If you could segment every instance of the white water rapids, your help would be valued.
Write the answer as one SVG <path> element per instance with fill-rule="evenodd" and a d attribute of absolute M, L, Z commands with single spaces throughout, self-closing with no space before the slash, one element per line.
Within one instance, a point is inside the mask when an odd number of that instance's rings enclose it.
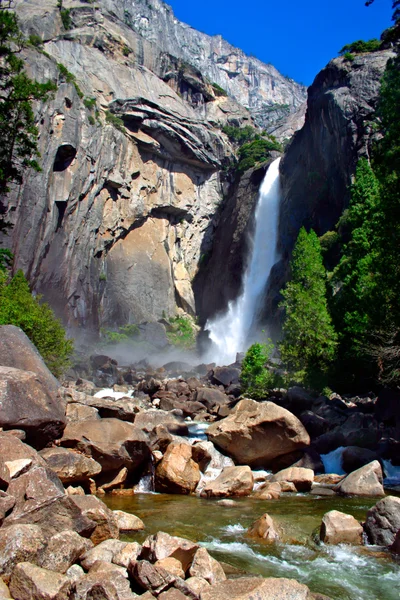
<path fill-rule="evenodd" d="M 279 209 L 280 201 L 279 158 L 271 164 L 261 185 L 255 216 L 255 229 L 251 256 L 243 280 L 243 290 L 241 294 L 236 300 L 229 303 L 227 312 L 207 322 L 205 327 L 213 344 L 210 354 L 210 358 L 219 365 L 226 365 L 235 361 L 236 353 L 246 350 L 249 343 L 249 334 L 262 306 L 263 295 L 272 268 L 278 260 L 277 244 Z"/>

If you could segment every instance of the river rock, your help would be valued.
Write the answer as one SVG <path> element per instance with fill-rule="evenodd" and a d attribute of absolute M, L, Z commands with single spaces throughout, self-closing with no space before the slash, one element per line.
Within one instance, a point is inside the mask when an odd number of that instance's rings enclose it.
<path fill-rule="evenodd" d="M 74 450 L 61 447 L 47 448 L 39 453 L 45 460 L 48 465 L 58 476 L 64 485 L 86 482 L 90 478 L 92 478 L 100 473 L 102 468 L 100 464 L 91 458 L 87 457 L 80 453 L 74 451 Z"/>
<path fill-rule="evenodd" d="M 41 554 L 39 563 L 42 568 L 65 574 L 70 567 L 86 552 L 93 548 L 93 543 L 89 540 L 82 537 L 75 532 L 71 531 L 64 531 L 51 537 L 43 553 Z"/>
<path fill-rule="evenodd" d="M 298 492 L 305 492 L 310 490 L 312 486 L 314 479 L 314 471 L 310 469 L 298 467 L 291 467 L 278 472 L 273 475 L 270 480 L 272 482 L 292 482 Z"/>
<path fill-rule="evenodd" d="M 280 537 L 275 524 L 272 518 L 266 513 L 255 521 L 252 526 L 248 529 L 247 534 L 250 537 L 257 538 L 261 538 L 269 543 L 273 543 L 279 541 Z"/>
<path fill-rule="evenodd" d="M 344 495 L 369 496 L 383 496 L 385 495 L 382 483 L 383 479 L 381 464 L 377 461 L 374 461 L 347 475 L 338 485 L 336 489 L 337 493 Z"/>
<path fill-rule="evenodd" d="M 46 545 L 47 540 L 44 532 L 39 526 L 30 524 L 19 524 L 0 529 L 0 574 L 7 582 L 15 566 L 19 563 L 26 561 L 37 563 L 40 555 Z"/>
<path fill-rule="evenodd" d="M 377 502 L 368 512 L 365 524 L 366 533 L 371 544 L 386 546 L 393 544 L 396 535 L 400 527 L 400 498 L 392 496 L 388 496 Z"/>
<path fill-rule="evenodd" d="M 211 557 L 205 548 L 199 548 L 194 556 L 193 561 L 190 567 L 189 572 L 191 577 L 198 577 L 204 579 L 211 585 L 225 580 L 226 576 L 222 567 L 218 561 Z"/>
<path fill-rule="evenodd" d="M 279 482 L 267 482 L 262 485 L 259 489 L 254 492 L 253 496 L 258 499 L 263 500 L 279 499 L 281 494 L 282 489 Z"/>
<path fill-rule="evenodd" d="M 198 465 L 192 458 L 192 447 L 186 443 L 174 442 L 169 445 L 163 458 L 157 466 L 155 474 L 155 489 L 159 492 L 189 494 L 193 492 L 200 480 L 200 470 Z"/>
<path fill-rule="evenodd" d="M 94 496 L 83 496 L 77 495 L 70 497 L 80 510 L 83 515 L 95 523 L 95 527 L 90 536 L 91 541 L 96 545 L 105 540 L 112 538 L 118 539 L 119 535 L 118 522 L 112 511 L 98 498 Z"/>
<path fill-rule="evenodd" d="M 320 532 L 320 537 L 321 541 L 327 544 L 336 544 L 343 543 L 361 545 L 362 541 L 363 529 L 359 522 L 352 516 L 335 510 L 333 510 L 326 513 L 323 517 Z"/>
<path fill-rule="evenodd" d="M 222 498 L 232 496 L 247 496 L 251 494 L 254 484 L 254 478 L 250 467 L 246 466 L 239 466 L 237 467 L 226 467 L 216 479 L 206 484 L 201 492 L 201 497 L 218 497 Z"/>
<path fill-rule="evenodd" d="M 114 510 L 113 513 L 116 519 L 119 531 L 123 533 L 138 531 L 143 530 L 145 527 L 143 521 L 135 515 L 119 510 Z"/>
<path fill-rule="evenodd" d="M 46 386 L 45 382 L 40 379 L 38 375 L 30 371 L 25 371 L 9 367 L 0 366 L 0 427 L 7 429 L 21 429 L 26 432 L 28 442 L 35 447 L 42 448 L 48 443 L 60 437 L 66 424 L 65 407 L 56 391 Z"/>
<path fill-rule="evenodd" d="M 149 441 L 147 436 L 133 424 L 115 419 L 102 419 L 98 420 L 86 421 L 82 423 L 68 423 L 60 443 L 63 447 L 74 448 L 101 464 L 103 471 L 115 470 L 124 466 L 130 471 L 137 469 L 150 459 Z"/>
<path fill-rule="evenodd" d="M 172 536 L 164 532 L 159 532 L 156 534 L 148 537 L 143 544 L 140 559 L 148 560 L 154 563 L 167 557 L 173 557 L 180 561 L 185 572 L 186 572 L 193 559 L 194 556 L 199 547 L 198 544 L 189 540 L 175 536 Z"/>
<path fill-rule="evenodd" d="M 281 600 L 285 599 L 296 600 L 310 600 L 312 597 L 308 587 L 292 579 L 279 578 L 269 578 L 265 579 L 256 577 L 244 577 L 236 579 L 224 581 L 209 587 L 204 590 L 201 595 L 201 600 Z"/>
<path fill-rule="evenodd" d="M 15 567 L 12 573 L 10 583 L 10 591 L 14 598 L 21 600 L 68 600 L 71 587 L 71 582 L 68 577 L 23 561 Z"/>
<path fill-rule="evenodd" d="M 207 431 L 208 438 L 218 447 L 234 458 L 235 462 L 246 465 L 267 467 L 279 456 L 307 447 L 310 442 L 309 436 L 301 422 L 291 413 L 271 402 L 264 402 L 260 403 L 246 399 L 239 402 L 230 416 L 210 426 Z"/>

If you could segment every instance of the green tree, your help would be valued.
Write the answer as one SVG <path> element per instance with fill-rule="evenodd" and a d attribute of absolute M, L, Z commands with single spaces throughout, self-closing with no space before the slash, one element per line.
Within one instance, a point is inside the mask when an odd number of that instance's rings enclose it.
<path fill-rule="evenodd" d="M 38 131 L 35 125 L 35 118 L 32 106 L 33 101 L 44 101 L 50 92 L 55 89 L 55 85 L 49 82 L 44 85 L 32 80 L 25 74 L 23 61 L 19 55 L 24 42 L 19 28 L 16 15 L 10 10 L 11 2 L 0 1 L 0 159 L 0 195 L 2 199 L 0 203 L 0 231 L 6 229 L 8 225 L 4 219 L 6 204 L 4 198 L 9 191 L 9 184 L 14 183 L 21 184 L 24 169 L 29 168 L 39 171 L 40 167 L 37 160 L 39 156 L 37 144 Z"/>
<path fill-rule="evenodd" d="M 273 349 L 273 344 L 268 341 L 268 344 L 256 343 L 251 346 L 247 351 L 242 364 L 240 379 L 242 387 L 243 393 L 256 400 L 261 400 L 266 398 L 269 390 L 276 386 L 277 380 L 276 376 L 267 368 L 267 364 L 271 356 Z"/>
<path fill-rule="evenodd" d="M 308 234 L 304 227 L 300 231 L 293 253 L 291 264 L 291 278 L 282 292 L 283 298 L 281 305 L 285 312 L 283 327 L 284 338 L 280 345 L 280 350 L 283 361 L 293 373 L 297 381 L 313 385 L 322 383 L 323 377 L 335 357 L 337 344 L 337 339 L 328 310 L 326 292 L 326 273 L 323 264 L 320 244 L 317 236 L 312 229 Z"/>
<path fill-rule="evenodd" d="M 69 359 L 73 349 L 73 341 L 66 338 L 65 330 L 48 305 L 40 302 L 40 297 L 33 297 L 30 290 L 29 285 L 22 271 L 18 271 L 8 284 L 7 270 L 3 267 L 0 271 L 0 325 L 11 324 L 20 327 L 32 341 L 55 376 L 60 377 L 70 364 Z"/>

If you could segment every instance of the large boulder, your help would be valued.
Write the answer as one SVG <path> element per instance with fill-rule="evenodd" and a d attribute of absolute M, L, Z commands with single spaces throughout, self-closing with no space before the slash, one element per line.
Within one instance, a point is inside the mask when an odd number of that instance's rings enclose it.
<path fill-rule="evenodd" d="M 311 600 L 312 596 L 308 587 L 292 579 L 278 578 L 243 577 L 218 583 L 207 588 L 201 593 L 201 600 L 281 600 L 285 599 L 289 600 Z"/>
<path fill-rule="evenodd" d="M 251 494 L 254 484 L 254 476 L 249 466 L 238 466 L 236 467 L 226 467 L 218 477 L 205 485 L 201 492 L 201 497 L 218 497 L 223 498 L 233 496 L 247 496 Z"/>
<path fill-rule="evenodd" d="M 377 453 L 373 451 L 366 448 L 361 448 L 357 446 L 349 446 L 344 449 L 342 456 L 342 465 L 343 469 L 347 474 L 362 467 L 378 458 Z"/>
<path fill-rule="evenodd" d="M 200 470 L 198 465 L 192 458 L 192 447 L 186 443 L 173 442 L 169 445 L 163 458 L 157 466 L 155 474 L 155 485 L 156 491 L 161 492 L 188 494 L 194 492 L 200 480 Z"/>
<path fill-rule="evenodd" d="M 370 543 L 378 545 L 387 546 L 393 544 L 396 534 L 400 528 L 400 498 L 392 496 L 388 496 L 379 501 L 368 511 L 365 525 L 365 529 Z"/>
<path fill-rule="evenodd" d="M 0 365 L 35 373 L 41 382 L 50 393 L 56 394 L 60 384 L 47 367 L 37 349 L 21 329 L 13 325 L 4 325 L 0 327 Z"/>
<path fill-rule="evenodd" d="M 225 572 L 219 562 L 212 557 L 210 555 L 205 548 L 199 548 L 194 556 L 189 572 L 191 577 L 200 577 L 206 580 L 210 584 L 212 585 L 220 581 L 224 581 L 226 578 Z"/>
<path fill-rule="evenodd" d="M 101 419 L 76 423 L 69 423 L 65 429 L 64 434 L 60 442 L 63 447 L 74 448 L 97 461 L 102 467 L 103 471 L 113 471 L 125 466 L 130 472 L 140 467 L 150 459 L 149 440 L 145 433 L 133 424 L 115 419 Z"/>
<path fill-rule="evenodd" d="M 95 523 L 95 527 L 90 536 L 91 541 L 96 545 L 107 539 L 112 538 L 117 539 L 119 536 L 119 531 L 117 518 L 111 510 L 97 497 L 85 495 L 85 496 L 76 495 L 71 497 L 73 501 L 81 511 L 83 515 Z"/>
<path fill-rule="evenodd" d="M 248 530 L 247 535 L 254 538 L 260 538 L 264 540 L 269 543 L 279 541 L 280 537 L 276 526 L 272 518 L 266 513 L 256 520 Z"/>
<path fill-rule="evenodd" d="M 308 491 L 311 489 L 314 479 L 314 471 L 311 469 L 299 467 L 290 467 L 280 471 L 272 476 L 270 480 L 272 482 L 292 482 L 298 492 L 303 492 Z"/>
<path fill-rule="evenodd" d="M 47 464 L 58 476 L 63 484 L 66 485 L 84 482 L 100 473 L 102 468 L 100 464 L 91 458 L 87 457 L 82 454 L 66 448 L 61 447 L 47 448 L 39 453 L 45 460 Z"/>
<path fill-rule="evenodd" d="M 362 541 L 363 529 L 359 522 L 351 515 L 334 510 L 333 510 L 326 513 L 323 517 L 320 532 L 320 537 L 321 541 L 327 544 L 336 544 L 343 543 L 361 545 Z"/>
<path fill-rule="evenodd" d="M 164 532 L 159 532 L 148 537 L 143 544 L 140 559 L 144 559 L 153 562 L 169 557 L 173 557 L 180 561 L 185 572 L 193 561 L 193 558 L 199 547 L 198 544 L 189 540 L 175 536 L 172 536 Z"/>
<path fill-rule="evenodd" d="M 32 371 L 25 371 L 11 367 L 0 366 L 0 427 L 7 429 L 21 429 L 26 432 L 27 440 L 33 447 L 41 448 L 51 441 L 60 438 L 66 424 L 65 405 L 54 389 L 46 385 L 46 381 Z"/>
<path fill-rule="evenodd" d="M 252 466 L 269 466 L 278 457 L 306 447 L 310 444 L 310 437 L 301 422 L 290 412 L 271 402 L 264 402 L 260 403 L 246 399 L 239 402 L 231 415 L 224 419 L 211 425 L 207 431 L 208 438 L 218 447 L 234 458 L 235 462 Z"/>
<path fill-rule="evenodd" d="M 0 529 L 0 574 L 6 582 L 8 581 L 16 565 L 21 562 L 27 561 L 37 563 L 40 555 L 44 549 L 47 541 L 46 536 L 41 527 L 33 524 L 19 524 Z"/>
<path fill-rule="evenodd" d="M 70 596 L 71 582 L 67 576 L 45 569 L 39 567 L 28 562 L 22 562 L 16 566 L 12 573 L 10 584 L 10 591 L 13 597 L 19 600 L 68 600 Z"/>
<path fill-rule="evenodd" d="M 347 475 L 338 485 L 336 489 L 337 493 L 347 496 L 351 495 L 360 496 L 384 496 L 385 494 L 382 483 L 383 479 L 381 464 L 377 461 L 374 461 Z"/>
<path fill-rule="evenodd" d="M 42 568 L 64 574 L 84 553 L 89 551 L 93 547 L 93 543 L 89 540 L 72 531 L 63 531 L 52 536 L 48 542 L 46 548 L 40 556 L 39 564 Z"/>

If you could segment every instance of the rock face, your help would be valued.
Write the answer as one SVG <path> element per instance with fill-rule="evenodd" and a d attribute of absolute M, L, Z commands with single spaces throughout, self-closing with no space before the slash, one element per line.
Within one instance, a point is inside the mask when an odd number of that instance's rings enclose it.
<path fill-rule="evenodd" d="M 271 402 L 265 402 L 259 403 L 252 400 L 242 400 L 236 405 L 233 414 L 209 427 L 206 434 L 212 442 L 234 458 L 235 462 L 252 466 L 270 466 L 275 458 L 307 447 L 310 442 L 309 436 L 301 422 L 291 413 Z"/>
<path fill-rule="evenodd" d="M 46 386 L 46 382 L 41 380 L 35 373 L 14 368 L 0 366 L 0 426 L 6 429 L 21 429 L 26 432 L 29 443 L 37 447 L 41 447 L 61 436 L 66 423 L 64 404 L 54 391 Z"/>
<path fill-rule="evenodd" d="M 275 68 L 249 57 L 217 36 L 211 38 L 177 21 L 170 7 L 159 0 L 152 4 L 144 0 L 133 3 L 105 0 L 94 3 L 65 2 L 73 27 L 66 33 L 55 1 L 45 7 L 33 0 L 18 0 L 14 3 L 25 35 L 38 35 L 44 40 L 43 53 L 31 47 L 23 52 L 29 74 L 40 81 L 50 79 L 59 85 L 54 98 L 36 109 L 40 130 L 41 174 L 30 173 L 19 191 L 9 195 L 9 219 L 15 225 L 7 241 L 15 255 L 15 265 L 26 273 L 36 292 L 41 293 L 67 325 L 76 331 L 83 326 L 92 330 L 161 319 L 164 313 L 173 317 L 178 307 L 193 315 L 196 310 L 192 282 L 211 247 L 219 217 L 217 212 L 229 188 L 220 170 L 233 158 L 233 148 L 221 128 L 227 123 L 237 126 L 253 124 L 252 114 L 263 127 L 282 129 L 283 121 L 305 101 L 305 88 L 282 76 Z M 85 99 L 80 98 L 74 85 L 66 81 L 56 64 L 64 65 L 73 75 Z M 123 120 L 122 124 L 105 115 L 109 111 Z M 227 89 L 228 97 L 216 84 Z M 87 103 L 94 97 L 95 107 Z"/>

